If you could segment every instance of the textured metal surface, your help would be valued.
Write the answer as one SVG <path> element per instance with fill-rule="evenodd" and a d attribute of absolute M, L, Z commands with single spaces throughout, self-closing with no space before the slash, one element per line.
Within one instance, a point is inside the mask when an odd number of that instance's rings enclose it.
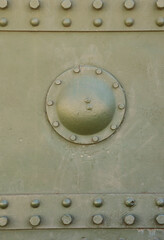
<path fill-rule="evenodd" d="M 120 126 L 124 118 L 126 103 L 125 95 L 122 87 L 115 77 L 103 69 L 91 66 L 80 66 L 68 70 L 56 77 L 48 92 L 46 102 L 46 109 L 49 120 L 54 130 L 66 139 L 72 142 L 82 144 L 92 144 L 100 142 L 113 134 Z"/>
<path fill-rule="evenodd" d="M 113 240 L 145 240 L 163 240 L 164 232 L 164 230 L 154 229 L 147 230 L 141 229 L 134 230 L 130 229 L 123 230 L 119 229 L 102 230 L 100 229 L 77 229 L 73 230 L 73 229 L 70 231 L 66 229 L 62 229 L 60 230 L 38 230 L 32 231 L 34 230 L 16 231 L 1 231 L 1 239 L 4 240 L 9 239 L 16 240 L 20 239 L 29 240 L 29 238 L 32 240 L 39 240 L 37 239 L 43 240 L 47 239 L 49 240 L 53 239 L 60 240 L 65 240 L 69 239 L 78 240 L 76 239 L 83 240 L 109 240 L 109 238 Z"/>
<path fill-rule="evenodd" d="M 66 0 L 62 1 L 56 0 L 22 0 L 1 0 L 0 5 L 0 31 L 79 31 L 150 31 L 164 31 L 164 18 L 162 10 L 164 5 L 163 0 L 154 0 L 150 1 L 144 0 L 135 0 L 137 1 L 129 0 L 114 0 L 116 1 L 108 0 L 101 1 L 101 0 L 90 1 L 86 0 L 81 1 L 75 0 Z M 4 19 L 6 19 L 6 23 L 4 24 Z"/>
<path fill-rule="evenodd" d="M 163 78 L 164 74 L 163 61 L 164 52 L 163 29 L 164 24 L 163 7 L 163 0 L 152 1 L 140 0 L 111 1 L 99 0 L 88 1 L 66 0 L 61 1 L 41 0 L 0 0 L 0 44 L 1 48 L 0 63 L 1 69 L 0 86 L 0 190 L 1 194 L 0 209 L 0 227 L 2 240 L 37 239 L 54 239 L 107 240 L 111 239 L 120 240 L 164 240 L 164 173 L 163 149 L 164 135 L 163 121 L 164 117 L 164 83 Z M 46 96 L 49 86 L 56 80 L 55 87 L 62 87 L 64 79 L 56 79 L 64 70 L 84 65 L 89 66 L 97 66 L 110 72 L 118 79 L 126 93 L 127 101 L 126 118 L 118 132 L 99 144 L 85 145 L 72 144 L 76 139 L 75 133 L 71 135 L 68 141 L 58 135 L 49 124 L 45 109 L 45 101 L 48 109 L 55 106 L 55 98 L 46 102 Z M 92 106 L 88 97 L 85 101 L 88 111 L 92 111 Z M 96 144 L 100 138 L 96 135 L 92 139 Z M 73 69 L 76 75 L 80 74 L 78 67 Z M 54 127 L 58 127 L 61 123 L 55 120 Z M 110 130 L 115 130 L 117 126 L 113 124 Z M 96 76 L 102 75 L 99 68 Z M 117 84 L 111 91 L 117 91 Z M 119 110 L 123 109 L 123 105 L 119 105 Z"/>
<path fill-rule="evenodd" d="M 26 193 L 45 193 L 49 192 L 58 193 L 133 193 L 152 192 L 163 193 L 164 173 L 163 175 L 164 163 L 163 159 L 164 153 L 163 143 L 164 139 L 164 130 L 163 126 L 164 112 L 164 83 L 163 79 L 164 73 L 163 63 L 164 49 L 164 38 L 163 33 L 63 33 L 56 34 L 52 33 L 14 33 L 2 32 L 0 36 L 1 53 L 0 62 L 1 69 L 0 106 L 0 150 L 1 154 L 0 159 L 1 164 L 0 173 L 0 192 L 5 194 Z M 46 94 L 55 77 L 60 75 L 64 69 L 68 69 L 77 64 L 85 64 L 99 66 L 104 69 L 108 69 L 121 83 L 126 92 L 127 102 L 126 117 L 117 133 L 104 141 L 97 144 L 83 146 L 70 143 L 58 135 L 49 124 L 45 111 Z"/>
<path fill-rule="evenodd" d="M 0 230 L 13 229 L 29 229 L 33 228 L 42 229 L 54 229 L 69 228 L 74 229 L 97 228 L 98 225 L 100 229 L 110 228 L 123 229 L 131 228 L 134 229 L 155 229 L 164 228 L 164 207 L 157 206 L 156 201 L 160 198 L 164 198 L 164 195 L 160 194 L 45 194 L 33 195 L 28 194 L 28 195 L 2 195 L 0 199 L 7 200 L 9 204 L 7 208 L 0 210 Z M 132 197 L 135 201 L 135 205 L 130 207 L 126 205 L 126 200 Z M 30 203 L 34 201 L 39 201 L 40 205 L 34 208 Z M 101 204 L 95 205 L 97 199 L 101 200 Z M 71 202 L 71 204 L 62 204 L 68 202 L 68 198 Z"/>

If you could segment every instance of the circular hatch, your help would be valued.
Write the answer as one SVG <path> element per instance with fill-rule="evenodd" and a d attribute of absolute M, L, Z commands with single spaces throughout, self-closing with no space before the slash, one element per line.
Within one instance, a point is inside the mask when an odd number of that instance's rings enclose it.
<path fill-rule="evenodd" d="M 55 131 L 69 141 L 80 144 L 90 144 L 97 143 L 111 136 L 118 128 L 122 122 L 125 114 L 126 102 L 124 91 L 120 84 L 113 75 L 103 69 L 92 66 L 78 66 L 68 70 L 59 75 L 52 84 L 48 92 L 46 102 L 46 110 L 49 121 Z"/>

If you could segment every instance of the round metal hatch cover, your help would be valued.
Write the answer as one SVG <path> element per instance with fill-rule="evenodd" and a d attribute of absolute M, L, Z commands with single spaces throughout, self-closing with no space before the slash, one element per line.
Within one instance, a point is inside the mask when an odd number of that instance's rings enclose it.
<path fill-rule="evenodd" d="M 92 66 L 78 66 L 68 70 L 59 75 L 52 84 L 48 92 L 46 100 L 46 110 L 49 121 L 55 131 L 69 141 L 79 144 L 90 144 L 97 143 L 111 136 L 118 128 L 124 119 L 126 104 L 125 94 L 121 85 L 113 75 L 103 69 Z"/>

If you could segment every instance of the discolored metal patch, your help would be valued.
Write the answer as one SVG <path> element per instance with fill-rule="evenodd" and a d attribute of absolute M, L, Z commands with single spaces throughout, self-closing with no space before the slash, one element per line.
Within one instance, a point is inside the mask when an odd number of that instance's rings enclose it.
<path fill-rule="evenodd" d="M 116 78 L 111 74 L 103 69 L 92 66 L 78 66 L 64 72 L 55 79 L 48 92 L 46 100 L 46 110 L 49 121 L 55 131 L 69 141 L 79 144 L 90 144 L 97 143 L 109 137 L 118 129 L 124 118 L 126 106 L 126 100 L 124 90 Z"/>

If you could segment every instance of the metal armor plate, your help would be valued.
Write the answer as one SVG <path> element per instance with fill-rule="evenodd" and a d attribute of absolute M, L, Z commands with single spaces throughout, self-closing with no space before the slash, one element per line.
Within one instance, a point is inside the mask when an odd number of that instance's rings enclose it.
<path fill-rule="evenodd" d="M 164 70 L 163 66 L 164 56 L 164 18 L 163 14 L 164 6 L 163 0 L 155 0 L 151 1 L 143 0 L 82 0 L 0 0 L 0 165 L 0 224 L 1 240 L 31 239 L 64 240 L 70 238 L 74 240 L 132 240 L 164 240 L 164 150 L 163 146 L 164 138 L 163 120 L 164 116 Z"/>

